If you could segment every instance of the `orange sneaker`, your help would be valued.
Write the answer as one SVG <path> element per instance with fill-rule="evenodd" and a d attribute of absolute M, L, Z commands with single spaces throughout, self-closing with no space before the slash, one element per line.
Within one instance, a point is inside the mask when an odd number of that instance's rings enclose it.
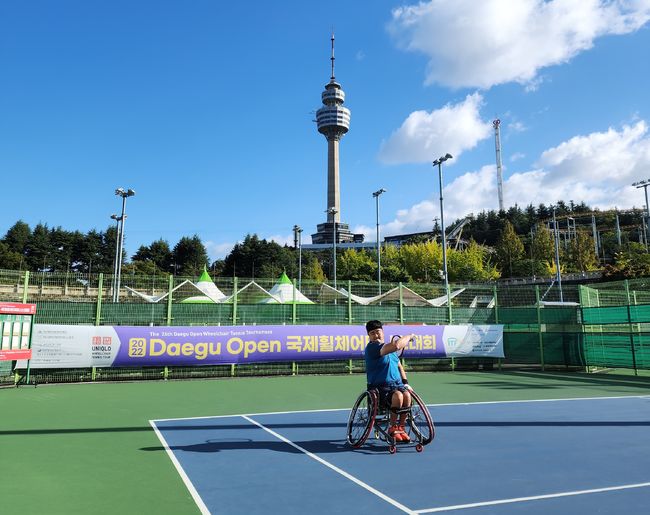
<path fill-rule="evenodd" d="M 403 426 L 393 425 L 388 429 L 388 434 L 393 437 L 396 443 L 403 442 L 410 442 L 410 439 L 403 429 Z"/>

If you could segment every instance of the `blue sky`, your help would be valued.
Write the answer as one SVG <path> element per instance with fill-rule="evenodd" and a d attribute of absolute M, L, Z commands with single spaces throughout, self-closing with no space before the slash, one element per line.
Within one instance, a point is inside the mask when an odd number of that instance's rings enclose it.
<path fill-rule="evenodd" d="M 645 197 L 630 183 L 650 177 L 650 0 L 611 1 L 585 0 L 436 0 L 410 4 L 383 0 L 344 2 L 283 1 L 242 3 L 207 1 L 4 1 L 0 7 L 0 166 L 4 187 L 0 209 L 0 234 L 20 220 L 73 230 L 107 229 L 122 203 L 113 193 L 116 187 L 133 188 L 138 194 L 127 201 L 126 248 L 129 254 L 161 237 L 173 245 L 183 236 L 200 235 L 212 259 L 222 257 L 249 232 L 282 243 L 292 242 L 292 225 L 304 227 L 303 244 L 326 218 L 326 142 L 312 121 L 329 74 L 330 32 L 336 33 L 336 76 L 346 94 L 346 105 L 351 111 L 351 129 L 341 142 L 341 220 L 375 241 L 375 204 L 371 192 L 384 187 L 380 208 L 382 235 L 430 230 L 439 212 L 438 176 L 430 162 L 449 151 L 455 157 L 444 164 L 446 220 L 498 207 L 492 119 L 500 117 L 505 205 L 574 200 L 602 208 L 643 206 Z"/>

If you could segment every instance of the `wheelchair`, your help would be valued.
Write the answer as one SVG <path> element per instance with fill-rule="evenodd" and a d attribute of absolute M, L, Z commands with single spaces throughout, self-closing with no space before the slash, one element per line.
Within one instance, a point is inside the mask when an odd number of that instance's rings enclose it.
<path fill-rule="evenodd" d="M 359 395 L 350 413 L 347 425 L 347 442 L 355 448 L 361 447 L 374 431 L 375 438 L 388 444 L 388 451 L 392 454 L 396 453 L 398 445 L 415 445 L 416 452 L 422 452 L 424 447 L 432 441 L 435 435 L 433 422 L 427 407 L 420 397 L 413 389 L 408 390 L 412 398 L 411 406 L 397 411 L 398 416 L 406 412 L 405 430 L 411 441 L 398 443 L 393 436 L 388 433 L 390 412 L 390 406 L 379 406 L 379 392 L 375 389 L 368 389 Z"/>

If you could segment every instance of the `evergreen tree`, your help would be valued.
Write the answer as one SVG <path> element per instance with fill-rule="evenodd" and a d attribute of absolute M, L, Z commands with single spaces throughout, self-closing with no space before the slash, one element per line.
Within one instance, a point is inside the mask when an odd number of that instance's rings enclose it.
<path fill-rule="evenodd" d="M 516 234 L 512 225 L 509 221 L 506 221 L 502 234 L 497 244 L 496 249 L 497 261 L 499 265 L 501 272 L 505 275 L 509 277 L 513 276 L 514 267 L 516 262 L 524 259 L 524 246 L 518 235 Z"/>
<path fill-rule="evenodd" d="M 27 245 L 32 233 L 29 225 L 21 220 L 19 220 L 9 229 L 2 240 L 7 246 L 7 250 L 13 252 L 24 255 L 26 250 Z"/>
<path fill-rule="evenodd" d="M 209 262 L 207 252 L 198 235 L 191 237 L 182 237 L 173 249 L 173 258 L 175 265 L 176 275 L 187 276 L 196 276 L 200 274 L 204 266 L 207 266 Z"/>

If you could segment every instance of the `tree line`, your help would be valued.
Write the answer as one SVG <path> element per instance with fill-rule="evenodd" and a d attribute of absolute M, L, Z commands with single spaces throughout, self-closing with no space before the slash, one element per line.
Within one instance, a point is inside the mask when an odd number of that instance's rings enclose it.
<path fill-rule="evenodd" d="M 505 211 L 486 211 L 466 217 L 462 235 L 463 245 L 448 245 L 447 258 L 449 280 L 453 282 L 492 280 L 511 277 L 552 277 L 556 272 L 556 251 L 553 227 L 550 222 L 554 211 L 561 234 L 557 249 L 562 273 L 602 270 L 607 278 L 623 278 L 650 275 L 650 258 L 644 245 L 639 243 L 642 212 L 638 210 L 619 213 L 620 234 L 615 229 L 616 213 L 612 211 L 595 211 L 585 204 L 559 201 L 555 206 L 530 205 L 523 209 L 516 205 Z M 142 275 L 160 275 L 197 276 L 205 266 L 216 276 L 226 276 L 275 278 L 283 272 L 298 278 L 299 258 L 297 249 L 248 234 L 225 258 L 210 262 L 207 251 L 199 236 L 183 237 L 172 247 L 164 238 L 142 246 L 129 259 L 123 255 L 122 273 Z M 33 228 L 19 219 L 0 240 L 0 269 L 112 274 L 115 260 L 117 229 L 111 225 L 104 231 L 70 231 L 40 223 Z M 382 280 L 389 282 L 433 282 L 442 280 L 442 248 L 435 230 L 431 233 L 419 235 L 399 247 L 387 245 L 382 248 L 381 265 Z M 339 280 L 372 281 L 377 278 L 377 255 L 375 250 L 337 248 L 336 272 Z M 331 251 L 304 251 L 300 253 L 302 279 L 322 282 L 333 278 L 333 257 Z M 598 228 L 598 242 L 593 237 L 592 217 Z"/>

